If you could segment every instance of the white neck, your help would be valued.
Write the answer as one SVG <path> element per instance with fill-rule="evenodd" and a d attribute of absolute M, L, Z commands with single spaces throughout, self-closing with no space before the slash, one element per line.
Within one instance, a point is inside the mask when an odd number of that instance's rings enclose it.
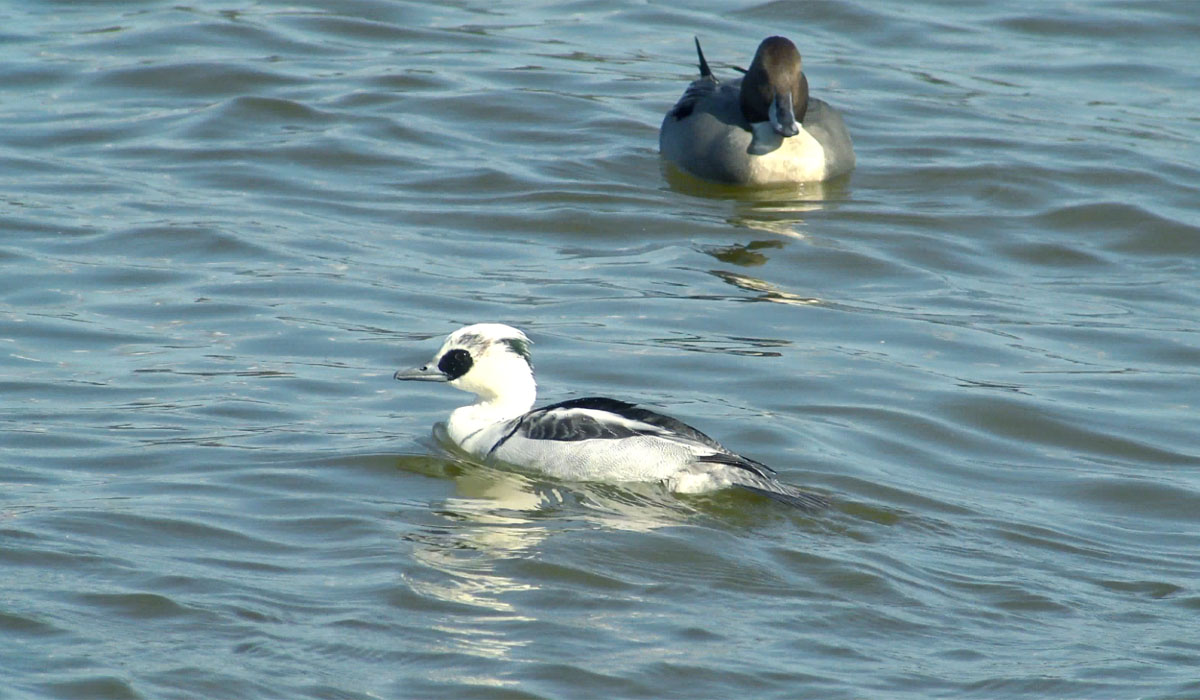
<path fill-rule="evenodd" d="M 536 385 L 529 365 L 523 360 L 518 360 L 501 367 L 495 367 L 484 377 L 468 375 L 462 378 L 456 387 L 477 394 L 478 400 L 471 405 L 460 407 L 452 412 L 447 425 L 447 429 L 452 440 L 466 450 L 473 453 L 489 450 L 497 437 L 491 437 L 486 429 L 522 415 L 531 409 L 536 399 Z"/>

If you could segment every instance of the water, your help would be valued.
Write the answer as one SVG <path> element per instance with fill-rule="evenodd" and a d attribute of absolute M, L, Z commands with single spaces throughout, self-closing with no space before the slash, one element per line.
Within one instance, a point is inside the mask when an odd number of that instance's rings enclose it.
<path fill-rule="evenodd" d="M 0 698 L 590 698 L 595 697 L 1200 698 L 1200 422 L 1197 404 L 1200 223 L 1198 17 L 1189 3 L 715 3 L 684 9 L 638 3 L 411 3 L 368 0 L 330 3 L 5 3 L 0 61 Z M 393 383 L 391 372 L 427 359 L 447 331 L 484 319 L 518 325 L 532 334 L 543 402 L 600 393 L 639 401 L 681 418 L 836 501 L 814 518 L 746 494 L 674 497 L 656 488 L 569 484 L 463 463 L 439 448 L 431 428 L 467 397 L 442 386 Z M 661 170 L 656 126 L 695 71 L 691 37 L 698 34 L 718 75 L 731 76 L 770 32 L 798 42 L 814 92 L 841 109 L 854 137 L 860 166 L 842 182 L 757 193 L 698 185 Z"/>

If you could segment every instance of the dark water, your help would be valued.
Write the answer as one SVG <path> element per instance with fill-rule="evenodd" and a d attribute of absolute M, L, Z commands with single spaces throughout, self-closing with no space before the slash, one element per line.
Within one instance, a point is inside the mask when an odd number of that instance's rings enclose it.
<path fill-rule="evenodd" d="M 644 3 L 414 3 L 366 1 L 315 3 L 14 2 L 0 6 L 0 682 L 2 698 L 1052 698 L 1200 698 L 1200 335 L 1199 15 L 1191 3 L 712 3 L 687 9 Z M 441 386 L 395 384 L 391 371 L 426 359 L 450 329 L 481 320 L 518 324 L 533 336 L 543 401 L 600 393 L 643 402 L 681 418 L 835 500 L 832 511 L 809 518 L 745 494 L 675 497 L 656 488 L 565 484 L 459 462 L 438 447 L 430 428 L 468 397 Z M 771 32 L 800 45 L 813 91 L 844 111 L 860 164 L 848 180 L 754 193 L 696 185 L 664 174 L 656 152 L 657 123 L 694 73 L 693 34 L 723 76 Z"/>

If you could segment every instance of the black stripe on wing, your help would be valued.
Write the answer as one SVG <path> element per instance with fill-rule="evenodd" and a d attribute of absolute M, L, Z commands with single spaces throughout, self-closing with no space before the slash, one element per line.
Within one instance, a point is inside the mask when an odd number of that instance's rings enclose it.
<path fill-rule="evenodd" d="M 594 439 L 619 439 L 644 435 L 657 435 L 661 433 L 654 424 L 642 419 L 642 414 L 655 415 L 624 402 L 598 397 L 591 397 L 571 400 L 547 406 L 530 412 L 522 418 L 514 433 L 533 440 L 575 441 Z M 606 413 L 628 420 L 648 424 L 649 427 L 641 427 L 623 422 L 607 421 L 591 412 Z"/>
<path fill-rule="evenodd" d="M 489 451 L 489 456 L 514 435 L 536 440 L 576 441 L 591 439 L 616 439 L 646 435 L 661 435 L 665 431 L 706 446 L 716 451 L 726 452 L 725 448 L 708 436 L 678 420 L 623 401 L 601 397 L 587 397 L 561 402 L 538 409 L 524 415 L 516 423 Z M 652 429 L 644 429 L 620 423 L 599 421 L 595 416 L 572 409 L 580 409 L 610 414 L 646 425 Z"/>
<path fill-rule="evenodd" d="M 580 409 L 605 412 L 623 416 L 622 411 L 634 408 L 632 404 L 609 399 L 593 397 L 562 402 L 531 411 L 518 419 L 511 429 L 489 449 L 489 457 L 515 435 L 532 440 L 577 441 L 595 439 L 618 439 L 650 434 L 661 434 L 657 429 L 638 429 L 634 426 L 602 421 Z"/>
<path fill-rule="evenodd" d="M 737 454 L 723 452 L 715 454 L 699 456 L 695 459 L 699 462 L 721 464 L 743 469 L 761 478 L 773 481 L 776 470 L 764 464 Z"/>
<path fill-rule="evenodd" d="M 758 483 L 735 483 L 737 487 L 751 491 L 809 512 L 814 512 L 830 506 L 830 499 L 823 495 L 804 490 L 779 482 L 774 478 L 775 470 L 757 461 L 734 454 L 723 453 L 698 457 L 697 462 L 716 463 L 743 469 L 752 474 Z"/>
<path fill-rule="evenodd" d="M 540 410 L 547 411 L 555 409 L 585 409 L 610 413 L 632 421 L 636 421 L 656 427 L 719 451 L 726 451 L 722 445 L 703 433 L 677 419 L 643 408 L 631 403 L 604 397 L 587 397 L 565 401 Z M 648 431 L 630 434 L 650 434 Z"/>

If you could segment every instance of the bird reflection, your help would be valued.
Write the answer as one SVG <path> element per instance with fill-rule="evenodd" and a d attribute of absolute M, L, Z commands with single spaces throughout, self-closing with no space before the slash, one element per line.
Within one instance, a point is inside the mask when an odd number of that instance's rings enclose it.
<path fill-rule="evenodd" d="M 734 244 L 726 246 L 708 248 L 704 251 L 723 262 L 745 267 L 764 265 L 769 258 L 763 251 L 783 248 L 783 242 L 776 240 L 768 240 L 766 241 L 752 241 L 746 244 Z"/>
<path fill-rule="evenodd" d="M 411 564 L 402 575 L 406 588 L 429 606 L 452 605 L 441 617 L 439 635 L 447 651 L 495 659 L 507 658 L 516 646 L 524 645 L 503 634 L 501 622 L 523 619 L 508 600 L 512 595 L 540 588 L 537 581 L 508 575 L 513 560 L 531 559 L 549 537 L 574 530 L 606 528 L 642 532 L 687 522 L 698 510 L 653 484 L 613 485 L 583 483 L 570 485 L 570 489 L 517 472 L 473 462 L 459 454 L 447 437 L 444 424 L 436 425 L 433 438 L 446 457 L 400 456 L 399 468 L 453 480 L 455 493 L 436 506 L 413 516 L 421 519 L 402 537 L 411 548 Z"/>
<path fill-rule="evenodd" d="M 822 299 L 814 297 L 807 297 L 781 290 L 775 285 L 754 277 L 724 270 L 712 270 L 710 273 L 726 282 L 744 290 L 759 294 L 754 300 L 794 305 L 811 305 L 824 303 Z"/>

